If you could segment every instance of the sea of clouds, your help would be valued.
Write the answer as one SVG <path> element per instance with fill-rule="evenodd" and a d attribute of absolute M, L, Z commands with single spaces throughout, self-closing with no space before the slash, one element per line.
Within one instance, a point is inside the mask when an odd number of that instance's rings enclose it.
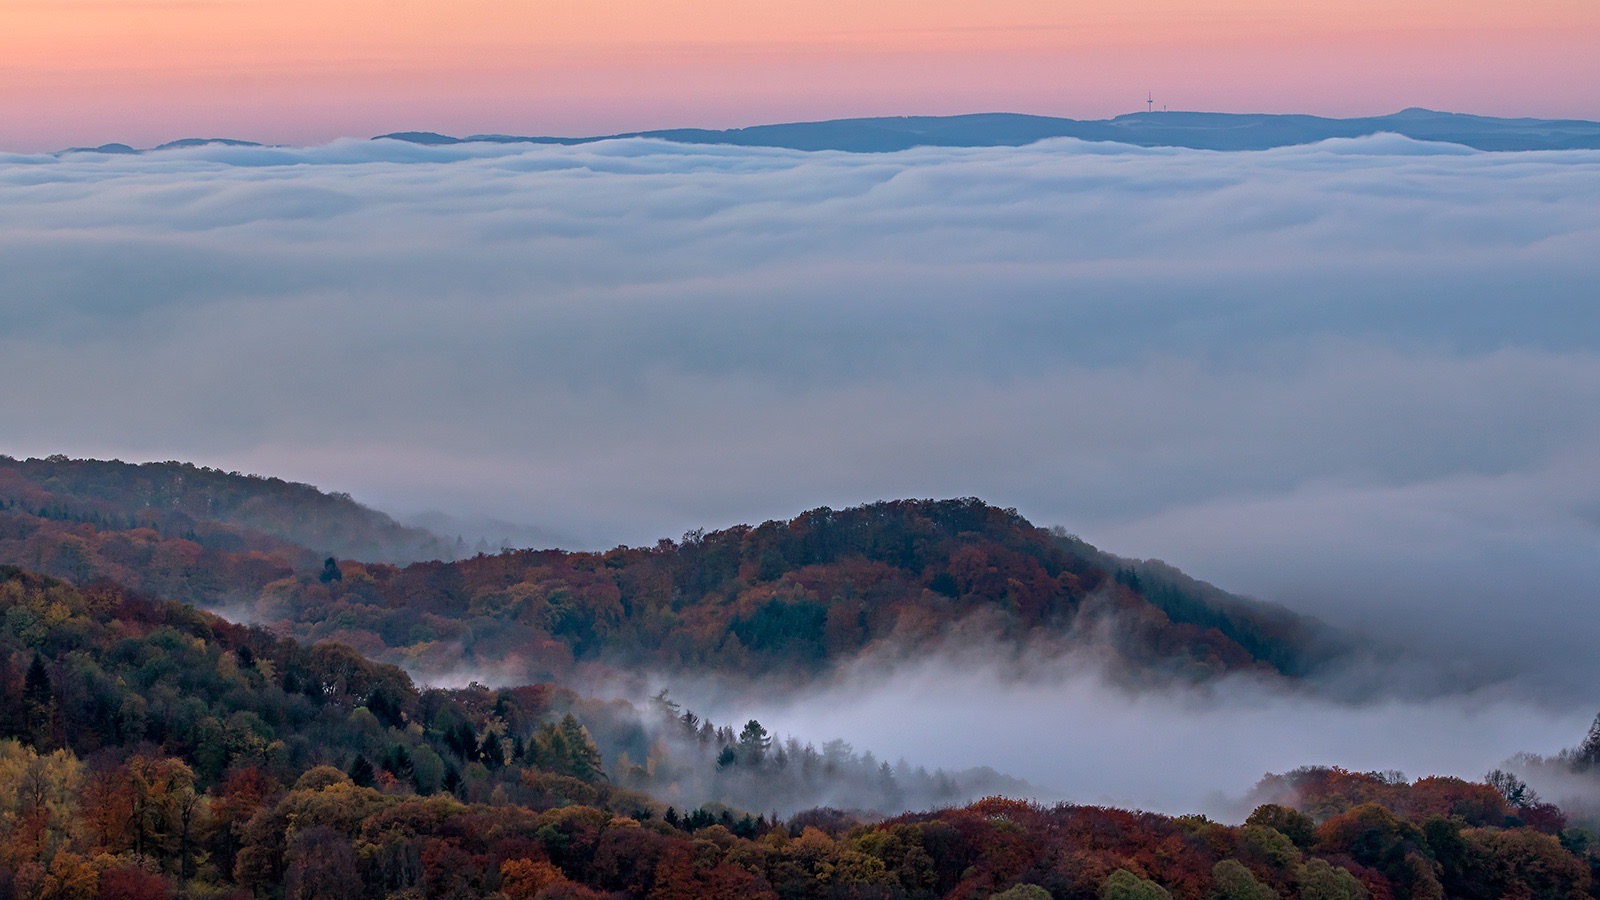
<path fill-rule="evenodd" d="M 401 514 L 432 510 L 526 524 L 568 546 L 607 546 L 885 498 L 976 495 L 1125 555 L 1158 556 L 1200 577 L 1512 679 L 1549 709 L 1541 731 L 1520 715 L 1482 733 L 1525 732 L 1539 753 L 1600 706 L 1600 241 L 1600 152 L 1490 153 L 1379 136 L 1258 152 L 1226 153 L 1052 141 L 1021 148 L 927 149 L 876 155 L 618 141 L 574 147 L 342 141 L 316 148 L 201 148 L 136 155 L 0 156 L 0 453 L 184 460 L 308 481 Z M 1456 700 L 1456 741 L 1484 709 Z"/>

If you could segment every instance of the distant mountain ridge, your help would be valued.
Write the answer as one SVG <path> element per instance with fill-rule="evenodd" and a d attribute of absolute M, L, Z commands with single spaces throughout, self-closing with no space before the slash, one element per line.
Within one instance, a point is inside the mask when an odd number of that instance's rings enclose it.
<path fill-rule="evenodd" d="M 679 143 L 781 148 L 805 151 L 889 152 L 925 146 L 950 147 L 1019 146 L 1050 138 L 1066 138 L 1149 147 L 1177 147 L 1207 150 L 1259 150 L 1390 132 L 1421 141 L 1452 143 L 1487 151 L 1600 149 L 1600 122 L 1572 119 L 1503 118 L 1411 108 L 1390 115 L 1348 118 L 1293 114 L 1255 114 L 1173 111 L 1134 113 L 1096 121 L 1012 113 L 985 113 L 945 116 L 871 117 L 770 124 L 723 130 L 688 128 L 665 129 L 587 136 L 477 134 L 461 137 L 426 131 L 400 131 L 374 137 L 434 146 L 479 142 L 575 145 L 627 138 L 651 138 Z M 61 151 L 130 154 L 209 145 L 262 146 L 251 142 L 217 138 L 188 138 L 141 150 L 122 143 Z"/>
<path fill-rule="evenodd" d="M 1258 150 L 1390 132 L 1418 140 L 1454 143 L 1482 150 L 1506 151 L 1600 148 L 1600 123 L 1579 120 L 1505 119 L 1412 108 L 1387 116 L 1340 119 L 1307 115 L 1188 112 L 1139 112 L 1104 120 L 1082 120 L 1010 113 L 989 113 L 951 116 L 859 118 L 765 125 L 729 130 L 671 129 L 577 138 L 532 136 L 478 135 L 461 138 L 426 132 L 399 132 L 379 137 L 440 146 L 468 142 L 578 144 L 617 138 L 653 138 L 682 143 L 772 147 L 809 151 L 889 152 L 923 146 L 963 147 L 1018 146 L 1050 138 L 1068 138 L 1148 147 L 1167 146 L 1209 150 Z"/>
<path fill-rule="evenodd" d="M 214 145 L 241 147 L 259 147 L 264 145 L 257 142 L 222 138 L 185 138 L 164 143 L 150 148 L 140 149 L 124 143 L 109 143 L 93 147 L 75 147 L 60 151 L 57 155 L 84 153 L 97 153 L 115 155 L 137 155 L 149 152 Z"/>

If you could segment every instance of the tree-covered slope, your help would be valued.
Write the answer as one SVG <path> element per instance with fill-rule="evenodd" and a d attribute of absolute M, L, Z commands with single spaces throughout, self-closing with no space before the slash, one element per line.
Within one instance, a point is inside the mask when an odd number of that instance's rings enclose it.
<path fill-rule="evenodd" d="M 516 857 L 547 863 L 564 839 L 547 831 L 552 822 L 651 821 L 654 834 L 677 838 L 715 824 L 748 839 L 777 823 L 731 809 L 798 810 L 830 797 L 851 797 L 854 806 L 893 813 L 907 808 L 968 802 L 994 789 L 1026 787 L 986 771 L 945 773 L 889 766 L 836 741 L 821 748 L 777 738 L 752 720 L 739 731 L 705 721 L 660 697 L 651 709 L 587 698 L 555 685 L 417 690 L 403 670 L 372 662 L 336 643 L 305 646 L 260 629 L 235 625 L 183 604 L 153 599 L 104 582 L 84 588 L 12 567 L 0 569 L 0 897 L 166 896 L 169 889 L 198 879 L 208 897 L 231 885 L 270 895 L 283 890 L 296 897 L 322 896 L 329 883 L 303 857 L 309 828 L 334 828 L 360 840 L 359 895 L 382 896 L 450 873 L 416 865 L 433 850 L 490 847 L 509 826 Z M 501 857 L 443 896 L 484 896 L 501 880 Z M 314 830 L 319 853 L 341 839 Z"/>
<path fill-rule="evenodd" d="M 0 897 L 71 899 L 192 897 L 375 898 L 991 898 L 1419 898 L 1591 898 L 1599 864 L 1590 834 L 1542 803 L 1516 804 L 1490 785 L 1309 768 L 1266 779 L 1260 790 L 1271 797 L 1242 826 L 1069 804 L 1051 806 L 994 798 L 886 819 L 823 808 L 774 819 L 705 806 L 685 812 L 619 784 L 631 780 L 666 793 L 703 760 L 653 749 L 640 767 L 602 756 L 575 708 L 599 731 L 642 728 L 612 705 L 587 702 L 551 686 L 418 692 L 404 673 L 334 645 L 304 646 L 185 607 L 102 584 L 84 589 L 12 568 L 0 568 Z M 709 778 L 740 777 L 770 797 L 806 759 L 790 757 L 753 721 L 736 736 L 673 707 L 662 697 L 656 744 L 700 740 L 721 748 Z M 850 779 L 833 753 L 814 762 L 816 778 Z"/>
<path fill-rule="evenodd" d="M 559 679 L 583 662 L 720 674 L 807 676 L 870 653 L 922 652 L 955 638 L 1056 654 L 1089 648 L 1109 654 L 1141 676 L 1201 679 L 1243 669 L 1302 676 L 1336 656 L 1343 648 L 1328 628 L 1278 607 L 1243 600 L 1158 569 L 1105 557 L 1075 539 L 1033 526 L 1014 512 L 969 500 L 881 502 L 845 510 L 817 509 L 789 520 L 686 535 L 681 541 L 595 553 L 516 551 L 446 563 L 421 563 L 406 567 L 343 564 L 341 581 L 277 583 L 262 591 L 251 612 L 260 621 L 282 622 L 304 638 L 334 638 L 423 672 L 485 667 Z"/>
<path fill-rule="evenodd" d="M 306 486 L 173 464 L 143 465 L 50 459 L 0 462 L 0 560 L 84 584 L 99 578 L 215 610 L 242 621 L 269 623 L 305 641 L 333 639 L 430 677 L 465 671 L 491 672 L 508 681 L 563 679 L 585 664 L 740 677 L 810 678 L 867 655 L 921 652 L 955 639 L 1039 652 L 1046 656 L 1093 648 L 1131 677 L 1197 680 L 1246 669 L 1297 677 L 1315 671 L 1348 649 L 1340 637 L 1320 623 L 1273 605 L 1236 597 L 1160 564 L 1121 559 L 975 499 L 885 501 L 844 510 L 816 509 L 788 520 L 689 534 L 651 546 L 596 552 L 526 550 L 401 566 L 327 551 L 336 536 L 364 548 L 410 535 L 391 521 L 342 497 Z"/>
<path fill-rule="evenodd" d="M 195 538 L 204 544 L 239 550 L 271 538 L 318 553 L 366 560 L 399 562 L 452 556 L 453 548 L 431 533 L 402 525 L 382 513 L 361 505 L 345 494 L 323 492 L 309 485 L 174 462 L 136 464 L 55 457 L 22 460 L 0 455 L 0 510 L 14 510 L 61 521 L 91 523 L 114 531 L 148 527 L 166 536 Z M 268 540 L 268 550 L 286 551 Z"/>
<path fill-rule="evenodd" d="M 418 691 L 404 672 L 331 643 L 311 646 L 103 582 L 81 587 L 11 567 L 0 567 L 0 898 L 71 900 L 192 897 L 331 898 L 705 898 L 968 898 L 1397 900 L 1596 897 L 1594 835 L 1504 777 L 1492 784 L 1309 767 L 1263 780 L 1259 807 L 1240 825 L 1078 805 L 959 797 L 891 818 L 824 807 L 772 816 L 672 802 L 691 777 L 742 792 L 747 810 L 808 779 L 840 782 L 847 796 L 864 796 L 863 776 L 911 786 L 900 767 L 872 766 L 848 748 L 792 749 L 753 720 L 739 730 L 711 725 L 660 697 L 651 709 L 587 700 L 554 685 Z"/>

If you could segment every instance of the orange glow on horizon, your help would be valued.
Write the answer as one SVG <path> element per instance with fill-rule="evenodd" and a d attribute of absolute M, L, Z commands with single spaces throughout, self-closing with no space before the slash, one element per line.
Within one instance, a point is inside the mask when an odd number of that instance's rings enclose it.
<path fill-rule="evenodd" d="M 963 0 L 814 0 L 808 3 L 754 4 L 729 0 L 560 0 L 538 3 L 515 0 L 10 0 L 0 7 L 0 148 L 36 150 L 115 139 L 146 143 L 212 133 L 294 143 L 408 128 L 478 132 L 591 133 L 683 125 L 724 126 L 860 114 L 943 113 L 1003 109 L 1091 118 L 1131 111 L 1148 88 L 1174 107 L 1370 115 L 1419 104 L 1488 114 L 1600 117 L 1593 60 L 1600 57 L 1600 5 L 1590 0 L 1538 0 L 1518 6 L 1484 0 L 1339 0 L 1295 7 L 1265 0 L 1085 0 L 1072 4 L 1001 0 L 977 8 Z"/>

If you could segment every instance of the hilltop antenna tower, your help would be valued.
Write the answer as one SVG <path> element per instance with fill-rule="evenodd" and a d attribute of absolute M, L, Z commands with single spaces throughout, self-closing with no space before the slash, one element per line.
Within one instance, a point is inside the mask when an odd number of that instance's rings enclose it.
<path fill-rule="evenodd" d="M 1153 112 L 1153 91 L 1147 94 L 1147 106 L 1148 104 L 1147 112 Z"/>

